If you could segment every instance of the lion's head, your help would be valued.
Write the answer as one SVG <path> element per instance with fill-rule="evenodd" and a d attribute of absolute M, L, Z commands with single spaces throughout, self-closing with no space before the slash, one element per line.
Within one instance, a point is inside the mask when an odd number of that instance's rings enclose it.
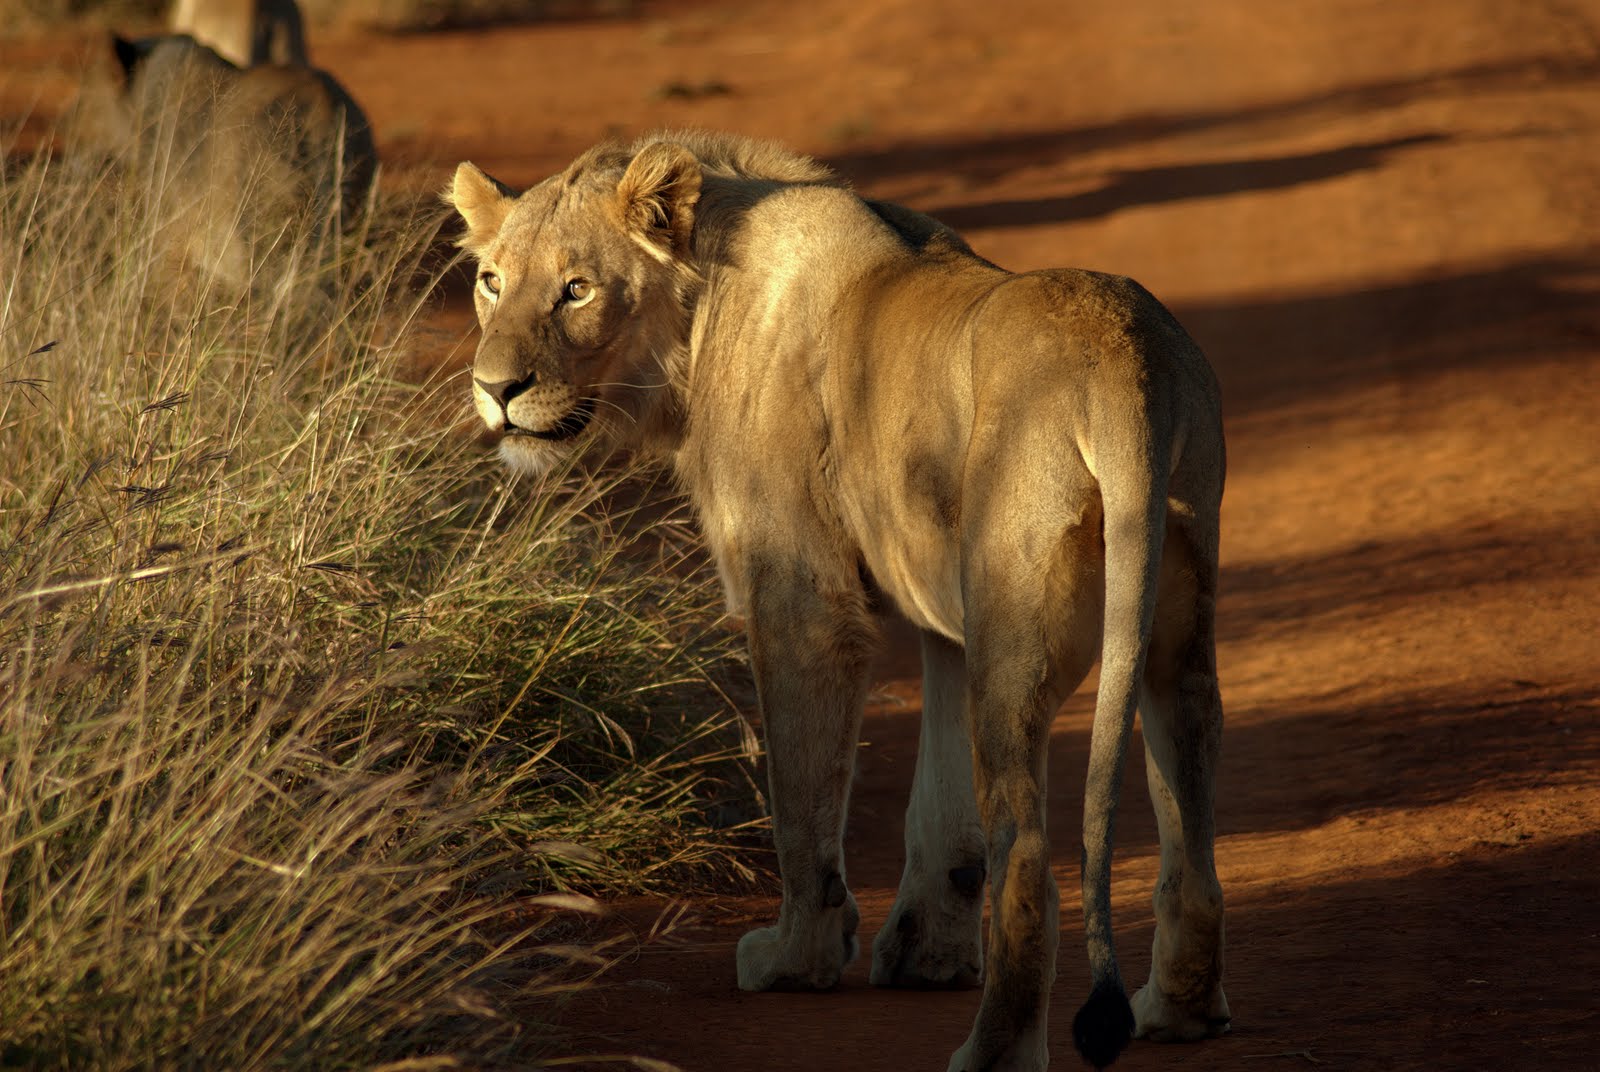
<path fill-rule="evenodd" d="M 540 473 L 592 445 L 637 445 L 659 434 L 672 419 L 674 366 L 687 350 L 692 295 L 697 282 L 690 245 L 702 177 L 700 161 L 682 145 L 655 141 L 634 152 L 610 145 L 589 152 L 564 172 L 518 195 L 470 163 L 460 164 L 446 197 L 468 225 L 460 244 L 478 260 L 475 306 L 482 332 L 473 367 L 473 396 L 479 413 L 491 429 L 503 433 L 502 455 L 516 466 Z"/>

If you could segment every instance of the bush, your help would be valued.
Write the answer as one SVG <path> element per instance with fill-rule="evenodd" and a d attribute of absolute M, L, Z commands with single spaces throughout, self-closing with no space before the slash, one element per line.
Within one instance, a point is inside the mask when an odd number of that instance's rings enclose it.
<path fill-rule="evenodd" d="M 753 793 L 739 755 L 750 748 L 715 684 L 729 652 L 702 575 L 656 562 L 669 543 L 629 542 L 590 508 L 608 489 L 574 475 L 535 489 L 503 475 L 461 429 L 460 381 L 405 381 L 437 212 L 402 206 L 371 212 L 350 235 L 298 221 L 278 240 L 300 251 L 268 288 L 186 277 L 169 286 L 143 197 L 127 196 L 115 169 L 40 160 L 0 173 L 0 827 L 0 1066 L 71 1069 L 372 1067 L 387 1061 L 497 1063 L 539 1051 L 514 1004 L 569 983 L 569 965 L 592 969 L 593 948 L 543 940 L 550 914 L 588 907 L 580 893 L 748 877 L 733 847 L 738 824 L 714 828 L 706 813 L 747 814 Z"/>

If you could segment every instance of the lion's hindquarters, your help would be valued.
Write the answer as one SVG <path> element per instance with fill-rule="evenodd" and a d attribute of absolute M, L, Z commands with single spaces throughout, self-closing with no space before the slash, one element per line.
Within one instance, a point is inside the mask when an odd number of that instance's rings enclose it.
<path fill-rule="evenodd" d="M 1008 320 L 1010 339 L 992 335 L 975 359 L 973 432 L 967 450 L 961 530 L 965 641 L 973 722 L 976 796 L 987 842 L 992 901 L 985 997 L 962 1057 L 973 1066 L 1042 1069 L 1049 994 L 1060 927 L 1045 826 L 1044 780 L 1048 731 L 1058 693 L 1076 686 L 1097 653 L 1099 535 L 1096 490 L 1091 474 L 1054 415 L 1052 399 L 1040 400 L 1037 380 L 1018 377 L 1012 361 L 1030 357 L 1017 347 L 1028 344 L 1031 331 L 1019 331 L 1015 319 Z M 990 344 L 1008 347 L 1005 354 L 980 352 Z"/>
<path fill-rule="evenodd" d="M 268 262 L 284 264 L 304 242 L 319 245 L 361 209 L 373 179 L 376 157 L 365 116 L 331 76 L 305 68 L 269 67 L 239 71 L 216 62 L 209 52 L 178 39 L 157 44 L 156 53 L 174 74 L 164 79 L 151 72 L 151 85 L 132 84 L 141 134 L 135 152 L 156 162 L 145 181 L 155 184 L 148 199 L 172 219 L 163 229 L 181 245 L 181 260 L 233 285 L 273 284 L 262 270 Z M 161 92 L 169 84 L 179 92 Z"/>
<path fill-rule="evenodd" d="M 1091 996 L 1075 1022 L 1075 1039 L 1083 1055 L 1098 1066 L 1112 1061 L 1134 1034 L 1135 1021 L 1118 968 L 1111 927 L 1110 876 L 1116 804 L 1157 614 L 1158 592 L 1175 461 L 1187 472 L 1221 464 L 1204 456 L 1221 445 L 1213 392 L 1203 358 L 1158 302 L 1131 281 L 1085 272 L 1061 271 L 1017 277 L 999 288 L 983 310 L 974 362 L 974 438 L 969 469 L 989 483 L 967 498 L 966 509 L 992 510 L 993 474 L 1018 465 L 1030 474 L 1031 496 L 1000 521 L 999 535 L 1011 554 L 1077 528 L 1094 527 L 1099 547 L 1086 546 L 1056 569 L 1079 585 L 1103 585 L 1102 621 L 1091 620 L 1098 598 L 1073 607 L 1051 605 L 1047 612 L 1086 617 L 1079 628 L 1054 626 L 1069 639 L 1097 625 L 1101 669 L 1085 790 L 1082 878 L 1086 943 L 1092 978 Z M 1083 653 L 1069 643 L 1056 645 L 1062 683 L 1075 685 Z M 989 427 L 1004 430 L 1004 446 L 989 456 L 980 448 Z M 996 640 L 971 621 L 968 652 Z M 1198 909 L 1210 893 L 1198 877 L 1190 899 Z M 1204 823 L 1195 826 L 1209 853 L 1209 799 Z M 1199 508 L 1215 519 L 1214 496 Z M 1005 717 L 1002 710 L 990 710 L 979 717 Z M 1181 443 L 1192 427 L 1201 433 Z M 965 554 L 980 546 L 969 539 Z"/>

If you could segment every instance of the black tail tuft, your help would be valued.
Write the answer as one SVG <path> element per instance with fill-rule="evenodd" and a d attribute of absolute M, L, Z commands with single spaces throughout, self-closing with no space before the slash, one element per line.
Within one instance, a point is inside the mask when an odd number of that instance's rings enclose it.
<path fill-rule="evenodd" d="M 1114 1062 L 1132 1038 L 1136 1022 L 1129 1001 L 1120 984 L 1097 986 L 1074 1018 L 1073 1034 L 1076 1047 L 1085 1060 L 1096 1069 L 1106 1068 Z"/>

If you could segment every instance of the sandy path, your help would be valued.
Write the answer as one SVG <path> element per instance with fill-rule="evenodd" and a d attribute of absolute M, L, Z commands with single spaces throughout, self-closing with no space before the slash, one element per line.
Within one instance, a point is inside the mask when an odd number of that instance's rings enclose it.
<path fill-rule="evenodd" d="M 988 4 L 826 1 L 816 5 L 675 5 L 637 23 L 581 23 L 445 39 L 439 69 L 469 57 L 481 73 L 448 99 L 401 97 L 384 71 L 422 41 L 339 55 L 382 132 L 412 122 L 398 150 L 443 159 L 467 155 L 519 182 L 559 166 L 598 132 L 693 122 L 782 138 L 827 157 L 866 190 L 942 215 L 1008 268 L 1074 264 L 1134 274 L 1171 304 L 1209 352 L 1226 389 L 1231 470 L 1225 513 L 1221 665 L 1229 720 L 1220 790 L 1218 857 L 1229 901 L 1228 989 L 1237 1020 L 1231 1038 L 1188 1049 L 1134 1046 L 1127 1068 L 1600 1068 L 1600 665 L 1597 503 L 1600 499 L 1600 259 L 1600 4 L 1418 1 L 1025 6 L 998 20 Z M 647 1052 L 694 1070 L 938 1068 L 965 1035 L 978 995 L 891 993 L 868 988 L 860 961 L 831 995 L 743 995 L 733 988 L 732 943 L 776 912 L 769 897 L 693 901 L 674 941 L 646 943 L 570 1015 L 578 1049 Z M 849 865 L 869 938 L 886 914 L 900 866 L 900 815 L 916 749 L 917 673 L 901 641 L 884 662 L 884 701 L 868 717 L 854 797 Z M 1053 1010 L 1055 1063 L 1075 1067 L 1066 1025 L 1084 989 L 1073 865 L 1089 700 L 1080 695 L 1059 716 L 1052 739 L 1052 822 L 1063 892 L 1062 969 Z M 1147 969 L 1156 837 L 1137 775 L 1124 803 L 1115 895 L 1126 974 L 1138 981 Z"/>
<path fill-rule="evenodd" d="M 1125 1068 L 1600 1069 L 1600 432 L 1600 2 L 1462 0 L 970 5 L 948 0 L 733 2 L 647 4 L 641 17 L 415 38 L 322 40 L 313 49 L 365 102 L 396 176 L 436 187 L 456 159 L 469 156 L 512 183 L 540 178 L 604 133 L 695 123 L 781 138 L 829 159 L 866 191 L 942 215 L 992 259 L 1016 270 L 1064 263 L 1129 273 L 1169 302 L 1210 354 L 1224 384 L 1231 461 L 1224 515 L 1220 661 L 1229 720 L 1220 788 L 1218 858 L 1227 895 L 1233 1036 L 1187 1049 L 1135 1045 Z M 771 898 L 695 899 L 673 941 L 645 943 L 569 1013 L 576 1050 L 645 1052 L 696 1070 L 939 1068 L 966 1032 L 978 995 L 874 991 L 861 961 L 831 995 L 744 995 L 733 989 L 733 942 L 776 913 Z M 915 754 L 918 685 L 903 637 L 891 646 L 859 759 L 849 860 L 868 939 L 885 916 L 900 866 L 900 816 Z M 1085 986 L 1073 866 L 1089 698 L 1080 695 L 1058 717 L 1052 739 L 1051 815 L 1063 896 L 1062 971 L 1055 990 L 1052 1050 L 1057 1067 L 1076 1067 L 1066 1027 Z M 1122 814 L 1115 894 L 1125 975 L 1141 981 L 1147 969 L 1156 837 L 1136 772 Z M 11 49 L 0 69 L 22 70 L 32 54 Z"/>

